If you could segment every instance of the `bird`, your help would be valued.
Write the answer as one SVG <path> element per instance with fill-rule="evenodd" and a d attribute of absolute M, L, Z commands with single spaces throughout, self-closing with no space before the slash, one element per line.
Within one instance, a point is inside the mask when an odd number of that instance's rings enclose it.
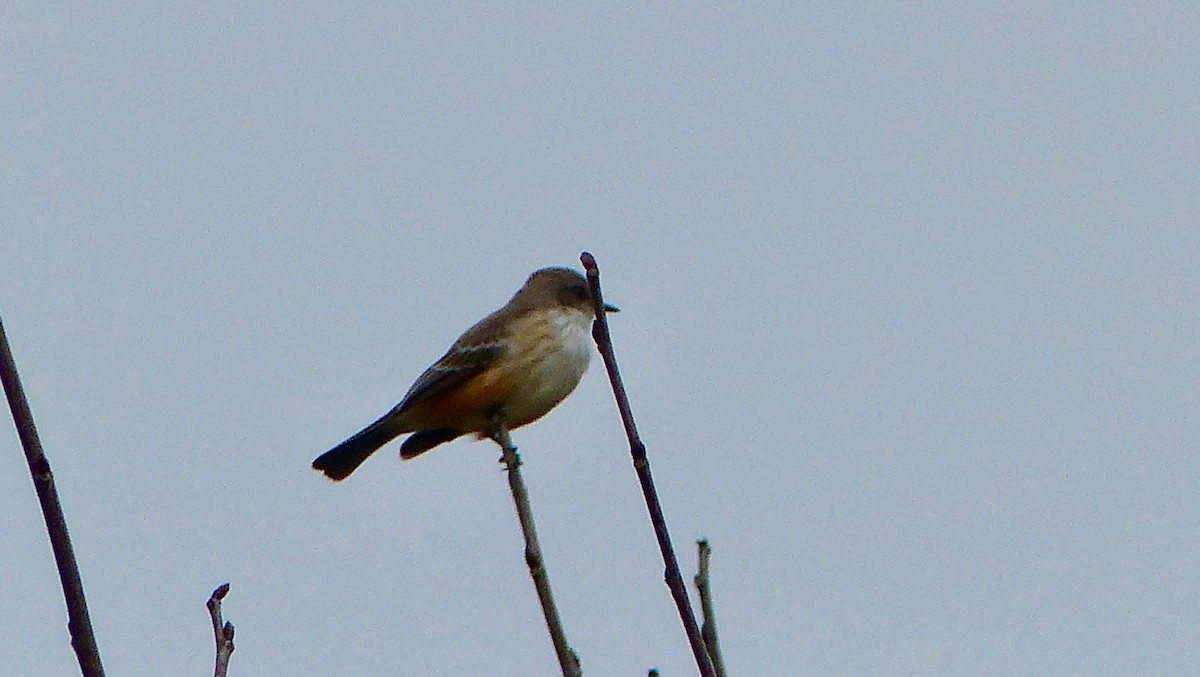
<path fill-rule="evenodd" d="M 540 419 L 570 394 L 579 383 L 591 359 L 590 327 L 596 311 L 585 276 L 570 268 L 552 267 L 534 271 L 507 303 L 466 330 L 441 357 L 417 378 L 397 405 L 368 426 L 315 459 L 312 468 L 339 482 L 355 471 L 372 453 L 403 434 L 412 433 L 400 446 L 400 458 L 409 460 L 435 447 L 473 432 L 480 440 L 492 435 L 498 420 L 511 430 Z M 604 303 L 605 312 L 619 312 L 617 307 Z"/>

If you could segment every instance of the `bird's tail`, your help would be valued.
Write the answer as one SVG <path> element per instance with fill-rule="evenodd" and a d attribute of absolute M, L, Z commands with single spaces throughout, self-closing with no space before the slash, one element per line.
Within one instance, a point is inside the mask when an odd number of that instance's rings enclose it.
<path fill-rule="evenodd" d="M 343 480 L 365 461 L 370 455 L 397 436 L 400 432 L 390 416 L 386 415 L 369 426 L 315 459 L 312 464 L 313 468 L 323 472 L 326 476 L 335 481 Z"/>

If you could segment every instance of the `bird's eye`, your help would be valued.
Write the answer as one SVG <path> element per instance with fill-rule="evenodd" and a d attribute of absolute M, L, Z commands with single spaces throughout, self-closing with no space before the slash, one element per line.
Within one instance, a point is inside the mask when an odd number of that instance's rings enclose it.
<path fill-rule="evenodd" d="M 590 298 L 590 294 L 586 286 L 581 284 L 573 285 L 570 288 L 570 292 L 580 300 L 585 300 Z"/>

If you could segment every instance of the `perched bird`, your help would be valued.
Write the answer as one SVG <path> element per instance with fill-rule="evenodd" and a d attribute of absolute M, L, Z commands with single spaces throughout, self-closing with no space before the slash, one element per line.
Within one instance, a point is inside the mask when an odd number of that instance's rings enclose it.
<path fill-rule="evenodd" d="M 314 460 L 312 467 L 337 482 L 347 477 L 375 451 L 400 435 L 414 433 L 401 444 L 400 458 L 409 459 L 470 432 L 486 438 L 498 414 L 510 430 L 540 419 L 574 390 L 588 366 L 591 350 L 590 326 L 595 312 L 586 278 L 568 268 L 544 268 L 533 273 L 506 304 L 464 332 L 439 360 L 422 373 L 395 407 L 361 431 Z M 618 308 L 605 304 L 605 311 L 617 313 Z"/>

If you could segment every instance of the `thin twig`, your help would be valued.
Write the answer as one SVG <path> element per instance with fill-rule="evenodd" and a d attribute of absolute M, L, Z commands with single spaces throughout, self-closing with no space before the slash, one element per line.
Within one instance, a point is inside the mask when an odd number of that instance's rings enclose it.
<path fill-rule="evenodd" d="M 0 323 L 0 375 L 17 431 L 23 447 L 47 528 L 68 611 L 68 627 L 72 645 L 84 677 L 103 677 L 104 672 L 89 615 L 80 575 L 48 459 L 44 454 L 16 368 L 15 361 L 1 322 Z"/>
<path fill-rule="evenodd" d="M 552 593 L 548 576 L 543 560 L 526 489 L 520 470 L 521 462 L 512 441 L 501 410 L 493 414 L 492 429 L 488 436 L 502 448 L 502 461 L 506 466 L 508 481 L 525 541 L 525 559 L 530 572 L 559 663 L 564 677 L 580 677 L 582 673 L 578 656 L 568 644 Z"/>
<path fill-rule="evenodd" d="M 693 579 L 700 598 L 703 620 L 701 631 L 703 639 L 709 655 L 713 663 L 717 677 L 725 677 L 726 673 L 719 646 L 714 610 L 712 602 L 709 574 L 709 567 L 712 549 L 706 540 L 702 539 L 697 541 L 698 549 L 698 572 Z"/>
<path fill-rule="evenodd" d="M 234 624 L 222 620 L 221 605 L 222 601 L 231 588 L 228 582 L 217 587 L 210 596 L 207 605 L 213 627 L 216 649 L 214 677 L 226 677 L 229 661 L 234 649 Z"/>
<path fill-rule="evenodd" d="M 640 440 L 633 417 L 630 404 L 618 371 L 607 321 L 599 279 L 599 271 L 594 256 L 584 251 L 580 257 L 586 271 L 596 316 L 593 326 L 593 337 L 605 364 L 628 439 L 633 462 L 665 565 L 664 578 L 674 599 L 690 645 L 702 677 L 716 677 L 713 664 L 705 648 L 671 542 L 662 509 L 651 474 L 644 443 Z"/>

